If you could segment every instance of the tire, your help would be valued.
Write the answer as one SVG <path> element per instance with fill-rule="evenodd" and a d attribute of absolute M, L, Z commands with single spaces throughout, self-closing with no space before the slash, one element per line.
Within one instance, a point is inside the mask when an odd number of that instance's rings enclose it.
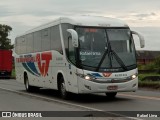
<path fill-rule="evenodd" d="M 39 88 L 34 86 L 29 85 L 29 82 L 27 74 L 24 78 L 24 82 L 25 86 L 27 92 L 34 92 L 39 90 Z"/>
<path fill-rule="evenodd" d="M 65 83 L 63 78 L 61 78 L 59 85 L 59 90 L 61 98 L 66 99 L 70 98 L 69 97 L 69 94 L 66 90 L 66 88 Z"/>
<path fill-rule="evenodd" d="M 11 79 L 11 72 L 8 72 L 7 77 L 7 79 Z"/>
<path fill-rule="evenodd" d="M 107 98 L 114 99 L 117 94 L 117 92 L 110 92 L 106 93 Z"/>

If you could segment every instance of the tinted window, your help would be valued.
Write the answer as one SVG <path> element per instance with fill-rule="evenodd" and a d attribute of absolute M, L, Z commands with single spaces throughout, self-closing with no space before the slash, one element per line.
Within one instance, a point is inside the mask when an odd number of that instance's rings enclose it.
<path fill-rule="evenodd" d="M 42 44 L 41 46 L 42 42 L 41 35 L 41 31 L 37 31 L 39 32 L 35 32 L 34 35 L 34 52 L 40 52 L 41 50 L 41 48 Z"/>
<path fill-rule="evenodd" d="M 33 52 L 33 46 L 34 48 L 33 41 L 33 34 L 29 34 L 25 36 L 26 41 L 27 45 L 27 53 Z"/>
<path fill-rule="evenodd" d="M 51 27 L 51 50 L 55 50 L 60 52 L 61 54 L 62 52 L 62 48 L 60 35 L 59 26 L 57 25 L 58 26 Z"/>
<path fill-rule="evenodd" d="M 15 49 L 17 54 L 27 53 L 26 52 L 26 42 L 25 37 L 21 36 L 23 37 L 18 37 L 16 40 L 16 48 Z"/>
<path fill-rule="evenodd" d="M 51 49 L 50 35 L 50 28 L 42 30 L 42 51 L 46 51 Z"/>

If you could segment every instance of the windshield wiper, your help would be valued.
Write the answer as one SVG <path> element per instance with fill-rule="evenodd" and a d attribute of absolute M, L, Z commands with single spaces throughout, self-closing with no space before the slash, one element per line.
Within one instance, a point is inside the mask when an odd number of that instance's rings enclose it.
<path fill-rule="evenodd" d="M 110 54 L 107 53 L 109 53 L 111 51 L 111 47 L 108 36 L 106 29 L 105 32 L 107 40 L 107 45 L 106 43 L 107 48 L 104 53 L 96 69 L 97 73 L 99 71 L 100 67 L 102 64 L 107 54 L 109 54 L 108 55 L 110 59 L 110 65 L 112 66 Z"/>
<path fill-rule="evenodd" d="M 105 58 L 108 53 L 109 49 L 107 48 L 102 57 L 96 69 L 96 70 L 98 73 L 99 69 Z"/>
<path fill-rule="evenodd" d="M 106 29 L 105 31 L 106 35 L 108 44 L 107 43 L 107 48 L 102 57 L 96 69 L 97 73 L 99 71 L 100 67 L 102 64 L 107 54 L 108 54 L 108 56 L 110 60 L 109 59 L 111 67 L 112 69 L 112 62 L 111 57 L 114 56 L 116 60 L 119 64 L 124 70 L 127 70 L 127 68 L 124 63 L 114 50 L 112 50 L 111 45 L 109 41 L 108 35 Z"/>
<path fill-rule="evenodd" d="M 125 64 L 124 63 L 114 50 L 112 50 L 110 51 L 112 56 L 113 54 L 116 60 L 119 64 L 124 70 L 128 70 Z"/>
<path fill-rule="evenodd" d="M 99 71 L 100 67 L 104 60 L 107 54 L 108 54 L 110 61 L 111 69 L 112 67 L 111 57 L 114 56 L 116 60 L 119 64 L 124 70 L 128 70 L 125 64 L 124 63 L 114 50 L 111 49 L 109 52 L 109 49 L 107 49 L 102 57 L 101 61 L 100 61 L 96 70 L 97 71 Z"/>

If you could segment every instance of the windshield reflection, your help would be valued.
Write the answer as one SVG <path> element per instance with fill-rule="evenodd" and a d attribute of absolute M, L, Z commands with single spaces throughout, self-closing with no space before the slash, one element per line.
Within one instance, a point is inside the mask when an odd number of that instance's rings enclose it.
<path fill-rule="evenodd" d="M 86 66 L 95 68 L 95 69 L 99 66 L 99 69 L 113 69 L 122 68 L 124 67 L 122 66 L 127 66 L 136 65 L 136 61 L 134 45 L 131 35 L 130 31 L 128 28 L 122 29 L 111 29 L 91 28 L 87 28 L 78 27 L 76 30 L 78 34 L 79 38 L 80 48 L 79 46 L 79 51 L 80 59 L 82 66 Z M 108 50 L 109 46 L 117 57 L 112 56 L 114 55 L 109 54 L 110 50 Z M 105 52 L 107 52 L 104 59 L 103 60 L 101 64 L 100 63 L 101 61 L 104 56 Z M 116 59 L 118 58 L 119 60 Z"/>

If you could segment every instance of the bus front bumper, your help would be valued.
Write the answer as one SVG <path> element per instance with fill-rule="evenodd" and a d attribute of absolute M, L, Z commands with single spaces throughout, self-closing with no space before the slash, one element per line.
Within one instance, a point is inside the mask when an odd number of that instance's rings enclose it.
<path fill-rule="evenodd" d="M 138 88 L 138 77 L 137 77 L 134 79 L 126 82 L 118 83 L 100 83 L 94 82 L 87 80 L 84 79 L 79 77 L 78 79 L 78 83 L 79 93 L 99 93 L 114 92 L 132 92 L 137 90 Z"/>

